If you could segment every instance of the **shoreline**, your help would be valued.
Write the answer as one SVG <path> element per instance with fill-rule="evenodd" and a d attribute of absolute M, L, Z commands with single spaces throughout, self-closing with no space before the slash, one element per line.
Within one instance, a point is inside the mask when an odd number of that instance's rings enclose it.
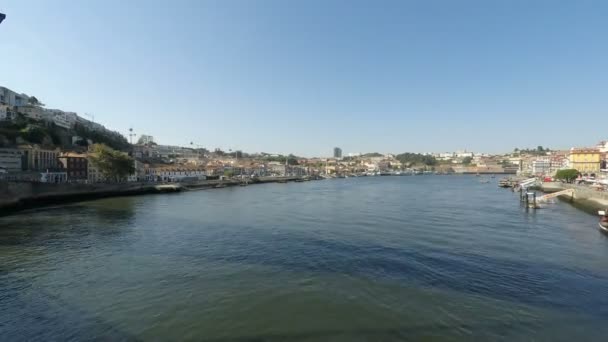
<path fill-rule="evenodd" d="M 596 191 L 587 187 L 572 184 L 553 182 L 546 182 L 534 188 L 548 194 L 568 189 L 574 189 L 574 194 L 571 198 L 569 195 L 561 195 L 557 197 L 559 200 L 567 202 L 577 208 L 590 214 L 597 215 L 597 210 L 605 210 L 608 206 L 608 193 Z"/>
<path fill-rule="evenodd" d="M 105 198 L 176 193 L 194 190 L 203 190 L 239 186 L 244 183 L 239 180 L 206 180 L 195 182 L 171 183 L 156 184 L 152 183 L 91 184 L 58 184 L 15 182 L 7 182 L 0 184 L 0 217 L 16 214 L 24 210 L 47 207 L 52 205 L 65 204 Z M 296 182 L 303 181 L 302 177 L 263 177 L 252 181 L 246 182 L 247 186 L 258 184 Z"/>

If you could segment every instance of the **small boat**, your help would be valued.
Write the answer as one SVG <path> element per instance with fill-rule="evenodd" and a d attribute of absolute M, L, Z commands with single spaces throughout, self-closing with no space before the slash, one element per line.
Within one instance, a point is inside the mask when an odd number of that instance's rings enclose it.
<path fill-rule="evenodd" d="M 498 186 L 503 188 L 507 188 L 512 187 L 513 183 L 508 179 L 505 178 L 500 180 Z"/>
<path fill-rule="evenodd" d="M 598 213 L 601 217 L 599 223 L 598 222 L 599 227 L 602 232 L 608 233 L 608 209 L 603 211 L 598 211 Z"/>
<path fill-rule="evenodd" d="M 483 184 L 488 183 L 489 183 L 489 180 L 485 179 L 482 179 L 478 181 L 481 183 L 485 183 Z"/>

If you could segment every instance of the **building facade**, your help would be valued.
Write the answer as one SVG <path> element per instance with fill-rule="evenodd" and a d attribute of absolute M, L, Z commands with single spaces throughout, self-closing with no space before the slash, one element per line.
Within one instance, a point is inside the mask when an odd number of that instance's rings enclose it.
<path fill-rule="evenodd" d="M 568 154 L 563 152 L 560 152 L 556 153 L 552 153 L 550 157 L 550 163 L 551 161 L 549 175 L 554 175 L 560 170 L 569 168 L 569 161 Z"/>
<path fill-rule="evenodd" d="M 335 147 L 333 150 L 333 157 L 338 159 L 341 158 L 342 158 L 342 149 L 338 147 Z"/>
<path fill-rule="evenodd" d="M 43 119 L 44 115 L 44 111 L 41 107 L 27 104 L 29 105 L 19 106 L 18 107 L 18 112 L 22 114 L 26 117 L 33 120 L 39 121 Z"/>
<path fill-rule="evenodd" d="M 22 166 L 23 170 L 32 171 L 44 171 L 50 169 L 56 169 L 59 165 L 58 159 L 60 155 L 60 149 L 46 149 L 36 145 L 22 145 L 17 148 L 21 151 L 22 157 Z"/>
<path fill-rule="evenodd" d="M 89 183 L 97 183 L 104 182 L 107 180 L 106 179 L 105 175 L 104 175 L 90 158 L 87 158 L 88 164 L 87 175 L 87 179 Z"/>
<path fill-rule="evenodd" d="M 88 180 L 88 162 L 86 154 L 69 153 L 61 154 L 58 160 L 62 167 L 66 170 L 67 176 L 69 181 L 73 181 Z"/>
<path fill-rule="evenodd" d="M 45 113 L 49 116 L 51 121 L 56 125 L 63 128 L 68 129 L 73 128 L 77 120 L 78 116 L 75 112 L 65 112 L 61 110 L 55 109 L 45 109 Z"/>
<path fill-rule="evenodd" d="M 549 158 L 547 157 L 538 157 L 532 161 L 532 173 L 535 175 L 547 175 L 550 173 L 551 167 L 551 162 Z"/>
<path fill-rule="evenodd" d="M 0 87 L 0 104 L 4 104 L 10 107 L 19 106 L 26 106 L 29 102 L 29 96 L 23 94 L 19 94 L 5 87 Z"/>
<path fill-rule="evenodd" d="M 22 157 L 21 153 L 18 149 L 10 148 L 0 148 L 0 172 L 18 172 L 22 171 Z"/>
<path fill-rule="evenodd" d="M 591 148 L 584 148 L 580 149 L 572 148 L 569 155 L 569 163 L 570 167 L 577 170 L 583 174 L 595 174 L 599 173 L 600 169 L 600 165 L 602 154 L 599 149 Z"/>
<path fill-rule="evenodd" d="M 206 179 L 207 172 L 204 168 L 200 167 L 165 166 L 157 166 L 145 165 L 143 168 L 143 175 L 138 176 L 140 181 L 168 182 L 172 182 L 192 180 L 202 180 Z M 136 171 L 138 169 L 136 164 Z"/>
<path fill-rule="evenodd" d="M 12 120 L 11 119 L 9 115 L 9 107 L 6 105 L 4 105 L 0 104 L 0 121 L 8 120 Z"/>

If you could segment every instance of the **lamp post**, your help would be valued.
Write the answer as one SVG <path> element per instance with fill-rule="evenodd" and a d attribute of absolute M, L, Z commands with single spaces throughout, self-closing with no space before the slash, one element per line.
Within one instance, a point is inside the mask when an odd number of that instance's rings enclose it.
<path fill-rule="evenodd" d="M 133 141 L 132 143 L 133 137 L 137 134 L 133 133 L 133 128 L 131 128 L 133 127 L 129 128 L 129 132 L 130 144 L 133 145 Z"/>
<path fill-rule="evenodd" d="M 238 168 L 238 150 L 235 149 L 234 151 L 235 159 L 235 166 L 236 164 Z M 240 175 L 242 179 L 242 170 L 239 166 L 239 177 Z M 232 152 L 232 149 L 229 149 L 229 152 Z"/>

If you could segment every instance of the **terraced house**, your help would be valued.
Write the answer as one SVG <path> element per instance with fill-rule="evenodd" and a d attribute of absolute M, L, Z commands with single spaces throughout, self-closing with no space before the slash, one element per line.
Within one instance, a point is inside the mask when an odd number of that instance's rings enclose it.
<path fill-rule="evenodd" d="M 60 163 L 67 173 L 68 181 L 82 181 L 88 179 L 88 160 L 86 154 L 79 154 L 71 152 L 61 154 L 59 158 L 58 157 Z"/>

